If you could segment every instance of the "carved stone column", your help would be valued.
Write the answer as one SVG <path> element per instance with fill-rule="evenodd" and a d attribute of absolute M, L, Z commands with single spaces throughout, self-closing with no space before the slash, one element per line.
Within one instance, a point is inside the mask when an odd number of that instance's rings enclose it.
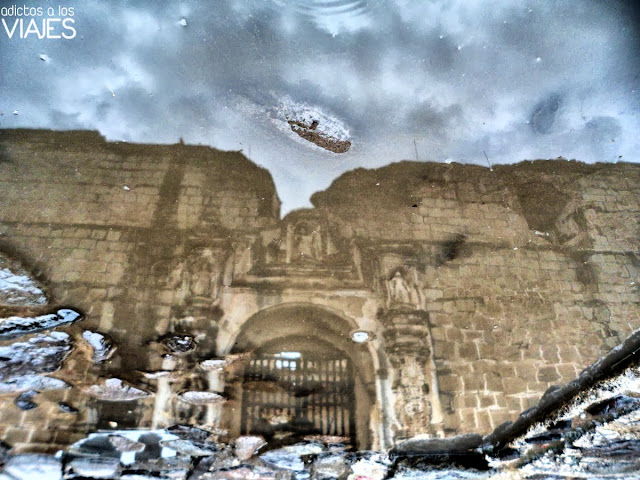
<path fill-rule="evenodd" d="M 200 368 L 206 375 L 208 386 L 208 391 L 222 395 L 224 393 L 225 385 L 224 368 L 227 364 L 226 360 L 218 359 L 205 360 L 199 364 Z M 219 431 L 220 429 L 222 414 L 222 404 L 212 404 L 207 407 L 206 420 L 206 425 Z"/>
<path fill-rule="evenodd" d="M 394 410 L 398 421 L 403 425 L 403 430 L 397 433 L 397 437 L 409 437 L 420 434 L 432 434 L 431 427 L 431 408 L 429 400 L 430 382 L 431 375 L 426 371 L 429 367 L 429 332 L 427 312 L 406 307 L 390 308 L 382 318 L 386 351 L 394 373 L 392 380 L 392 388 L 395 398 Z"/>

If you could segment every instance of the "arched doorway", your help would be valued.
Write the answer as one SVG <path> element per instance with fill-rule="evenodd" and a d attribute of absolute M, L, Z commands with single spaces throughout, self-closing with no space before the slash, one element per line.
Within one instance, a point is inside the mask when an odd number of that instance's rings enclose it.
<path fill-rule="evenodd" d="M 270 440 L 288 436 L 321 435 L 341 437 L 346 443 L 355 444 L 355 419 L 354 371 L 350 357 L 329 343 L 318 339 L 312 341 L 303 337 L 287 337 L 262 347 L 249 362 L 245 371 L 243 386 L 241 434 L 259 434 Z"/>
<path fill-rule="evenodd" d="M 356 328 L 356 324 L 322 307 L 296 304 L 268 308 L 253 315 L 242 327 L 235 340 L 232 353 L 252 352 L 252 356 L 245 365 L 242 381 L 238 383 L 234 397 L 239 400 L 230 423 L 234 434 L 257 433 L 276 440 L 283 436 L 297 437 L 312 434 L 340 436 L 357 448 L 364 449 L 371 446 L 370 416 L 376 397 L 375 379 L 372 360 L 367 346 L 350 341 L 350 333 Z"/>

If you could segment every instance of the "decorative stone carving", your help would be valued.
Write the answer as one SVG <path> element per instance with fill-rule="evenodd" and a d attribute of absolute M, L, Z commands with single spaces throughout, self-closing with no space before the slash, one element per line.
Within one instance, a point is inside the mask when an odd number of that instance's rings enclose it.
<path fill-rule="evenodd" d="M 301 222 L 294 226 L 293 245 L 293 250 L 292 261 L 297 262 L 320 261 L 324 258 L 323 249 L 323 239 L 318 227 L 315 228 L 305 222 Z"/>
<path fill-rule="evenodd" d="M 553 226 L 555 231 L 553 233 L 559 243 L 569 246 L 588 246 L 587 237 L 587 226 L 588 222 L 585 216 L 584 208 L 580 208 L 579 202 L 576 198 L 567 203 L 558 216 Z"/>
<path fill-rule="evenodd" d="M 191 252 L 183 262 L 176 263 L 167 279 L 167 287 L 173 288 L 179 293 L 175 298 L 179 303 L 187 305 L 188 309 L 182 312 L 183 315 L 200 316 L 200 309 L 208 310 L 217 305 L 222 286 L 231 284 L 233 276 L 234 262 L 234 255 L 225 248 L 221 247 L 196 247 Z"/>
<path fill-rule="evenodd" d="M 431 407 L 428 398 L 429 387 L 428 362 L 430 352 L 429 345 L 429 330 L 427 312 L 406 309 L 404 310 L 392 309 L 383 318 L 385 346 L 391 365 L 395 374 L 392 381 L 392 389 L 395 394 L 396 402 L 394 406 L 396 417 L 404 427 L 403 435 L 413 435 L 430 431 Z"/>
<path fill-rule="evenodd" d="M 410 304 L 410 297 L 409 286 L 407 282 L 400 271 L 396 271 L 392 278 L 389 281 L 389 288 L 390 304 Z"/>
<path fill-rule="evenodd" d="M 187 261 L 187 272 L 188 290 L 191 296 L 205 298 L 217 299 L 223 268 L 219 259 L 210 248 L 199 248 L 190 255 Z"/>
<path fill-rule="evenodd" d="M 363 281 L 364 277 L 362 269 L 362 257 L 360 249 L 355 239 L 351 239 L 350 244 L 350 251 L 351 257 L 356 274 L 357 274 L 358 280 Z"/>
<path fill-rule="evenodd" d="M 421 286 L 415 268 L 409 269 L 400 268 L 395 270 L 387 282 L 388 302 L 389 308 L 421 308 L 422 306 L 420 291 Z"/>
<path fill-rule="evenodd" d="M 298 212 L 295 218 L 290 220 L 287 224 L 285 233 L 286 239 L 285 245 L 286 251 L 286 263 L 319 263 L 324 261 L 335 252 L 326 224 L 326 219 L 315 214 L 309 215 L 304 212 Z"/>

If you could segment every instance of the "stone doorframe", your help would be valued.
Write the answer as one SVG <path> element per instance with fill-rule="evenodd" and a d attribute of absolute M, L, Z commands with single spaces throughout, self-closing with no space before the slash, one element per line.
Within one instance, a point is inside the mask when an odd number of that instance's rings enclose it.
<path fill-rule="evenodd" d="M 246 320 L 232 329 L 222 328 L 218 333 L 217 343 L 219 356 L 235 353 L 251 352 L 271 342 L 296 337 L 316 338 L 328 342 L 349 356 L 356 372 L 355 386 L 356 408 L 356 441 L 358 449 L 385 449 L 391 447 L 392 437 L 391 432 L 396 429 L 390 398 L 391 392 L 387 376 L 388 363 L 379 338 L 363 344 L 357 344 L 350 339 L 351 332 L 363 328 L 355 320 L 334 309 L 314 303 L 296 302 L 279 304 L 262 309 L 248 316 Z M 227 409 L 225 416 L 232 436 L 240 433 L 241 389 L 241 373 L 238 378 L 229 378 L 228 390 L 234 399 Z"/>

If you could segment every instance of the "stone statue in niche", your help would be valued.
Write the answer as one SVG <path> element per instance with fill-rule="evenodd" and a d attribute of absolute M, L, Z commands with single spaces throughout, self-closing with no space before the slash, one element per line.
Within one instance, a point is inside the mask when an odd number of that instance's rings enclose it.
<path fill-rule="evenodd" d="M 186 290 L 190 296 L 202 299 L 206 298 L 215 301 L 218 297 L 224 267 L 220 258 L 209 248 L 197 248 L 189 257 L 187 261 L 187 272 L 184 279 L 186 286 Z"/>
<path fill-rule="evenodd" d="M 313 230 L 311 234 L 311 254 L 314 259 L 318 260 L 322 260 L 323 256 L 322 243 L 322 238 L 320 232 L 317 230 Z"/>
<path fill-rule="evenodd" d="M 355 239 L 351 239 L 350 244 L 350 250 L 352 262 L 359 280 L 363 281 L 364 278 L 362 268 L 362 257 L 360 249 Z"/>
<path fill-rule="evenodd" d="M 390 300 L 391 304 L 410 304 L 411 302 L 409 286 L 403 275 L 401 271 L 397 270 L 389 281 L 389 292 Z"/>
<path fill-rule="evenodd" d="M 323 250 L 323 238 L 319 228 L 313 229 L 306 223 L 300 223 L 295 227 L 293 239 L 294 253 L 291 260 L 300 262 L 311 261 L 322 261 L 324 257 Z"/>
<path fill-rule="evenodd" d="M 410 305 L 415 308 L 420 308 L 421 304 L 419 291 L 416 285 L 417 281 L 415 268 L 408 273 L 400 269 L 392 275 L 388 282 L 389 306 Z M 405 278 L 409 274 L 410 279 Z"/>

